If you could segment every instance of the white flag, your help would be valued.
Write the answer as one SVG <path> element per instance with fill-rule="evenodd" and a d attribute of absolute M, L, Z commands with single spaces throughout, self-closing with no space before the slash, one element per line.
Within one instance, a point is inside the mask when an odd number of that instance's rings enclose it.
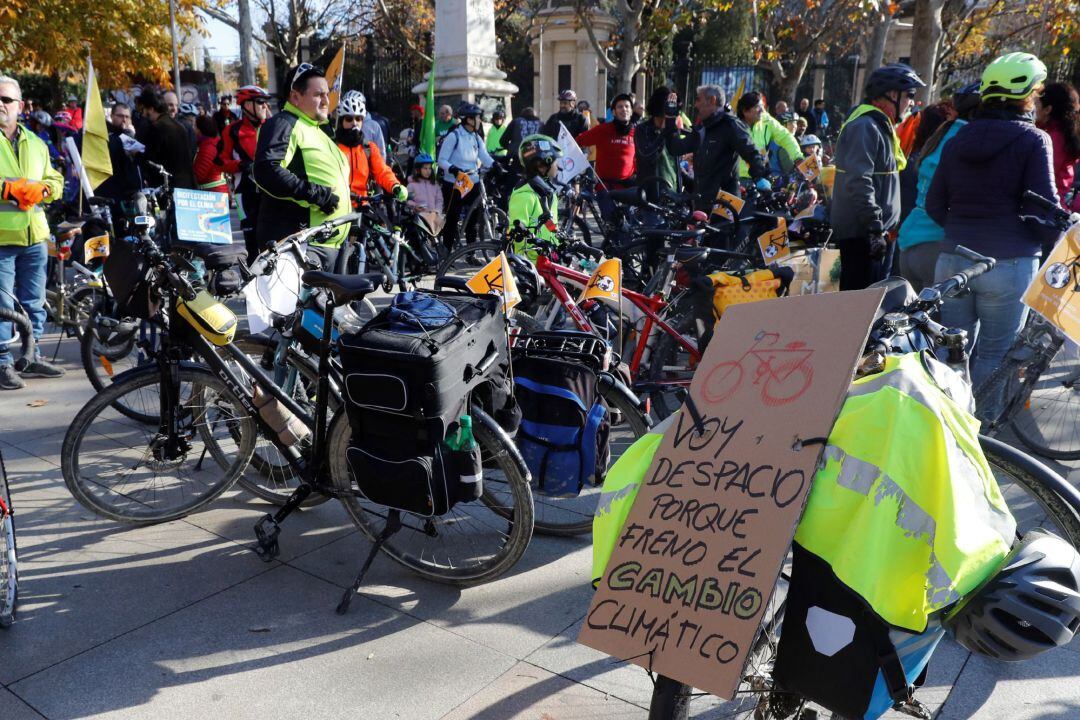
<path fill-rule="evenodd" d="M 559 161 L 560 167 L 557 178 L 557 183 L 565 185 L 588 167 L 588 159 L 564 125 L 560 122 L 559 134 L 556 141 L 564 154 Z"/>

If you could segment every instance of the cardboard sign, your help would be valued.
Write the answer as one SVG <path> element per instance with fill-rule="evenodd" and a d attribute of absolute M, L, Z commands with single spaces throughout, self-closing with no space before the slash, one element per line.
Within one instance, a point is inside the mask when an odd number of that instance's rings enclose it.
<path fill-rule="evenodd" d="M 827 437 L 844 398 L 884 290 L 868 290 L 785 298 L 734 306 L 720 319 L 715 335 L 725 340 L 710 344 L 693 378 L 689 394 L 701 421 L 699 426 L 685 405 L 661 441 L 594 596 L 578 641 L 721 697 L 731 698 L 739 685 L 745 663 L 789 549 L 823 445 L 799 445 L 799 441 Z"/>
<path fill-rule="evenodd" d="M 514 276 L 508 265 L 504 252 L 500 252 L 498 256 L 481 269 L 478 273 L 465 283 L 476 294 L 493 294 L 499 296 L 503 302 L 504 312 L 508 312 L 522 301 Z"/>
<path fill-rule="evenodd" d="M 186 242 L 220 244 L 232 244 L 232 234 L 229 216 L 229 193 L 214 192 L 177 188 L 173 192 L 178 241 Z"/>
<path fill-rule="evenodd" d="M 109 236 L 106 234 L 87 239 L 84 244 L 84 262 L 87 263 L 94 259 L 108 257 L 110 250 L 110 245 Z"/>
<path fill-rule="evenodd" d="M 1080 225 L 1074 225 L 1056 245 L 1025 292 L 1023 302 L 1029 307 L 1042 315 L 1074 342 L 1080 342 Z"/>
<path fill-rule="evenodd" d="M 788 243 L 787 226 L 785 218 L 779 218 L 778 227 L 760 235 L 757 240 L 762 257 L 767 265 L 787 258 L 791 253 Z"/>
<path fill-rule="evenodd" d="M 621 288 L 621 260 L 617 258 L 610 258 L 599 264 L 593 273 L 581 296 L 579 303 L 592 298 L 607 303 L 611 306 L 617 308 L 620 302 Z"/>
<path fill-rule="evenodd" d="M 740 197 L 722 190 L 717 193 L 717 203 L 713 206 L 712 214 L 721 216 L 733 222 L 734 218 L 729 209 L 719 202 L 722 199 L 733 207 L 737 213 L 741 213 L 743 207 L 746 202 Z"/>
<path fill-rule="evenodd" d="M 796 167 L 806 180 L 812 182 L 816 180 L 821 174 L 821 163 L 819 159 L 816 155 L 811 155 L 804 158 Z"/>
<path fill-rule="evenodd" d="M 471 191 L 475 184 L 466 172 L 459 172 L 454 185 L 454 190 L 458 192 L 461 197 L 463 197 Z"/>

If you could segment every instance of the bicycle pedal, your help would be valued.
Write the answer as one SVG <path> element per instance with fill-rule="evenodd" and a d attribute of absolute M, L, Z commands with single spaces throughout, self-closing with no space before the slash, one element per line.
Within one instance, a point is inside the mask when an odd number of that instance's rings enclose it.
<path fill-rule="evenodd" d="M 922 703 L 912 697 L 906 701 L 898 703 L 892 708 L 902 714 L 921 719 L 922 720 L 931 720 L 932 715 L 928 708 Z"/>
<path fill-rule="evenodd" d="M 254 527 L 257 540 L 254 551 L 264 562 L 268 562 L 276 558 L 281 553 L 277 537 L 280 535 L 280 527 L 270 515 L 265 515 Z"/>

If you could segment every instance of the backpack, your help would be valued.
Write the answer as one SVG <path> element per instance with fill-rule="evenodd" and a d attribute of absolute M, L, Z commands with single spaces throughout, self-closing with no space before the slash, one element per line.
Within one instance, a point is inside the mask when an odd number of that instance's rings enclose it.
<path fill-rule="evenodd" d="M 552 496 L 572 497 L 578 495 L 587 483 L 598 485 L 603 482 L 610 460 L 610 420 L 608 408 L 597 390 L 597 370 L 588 363 L 524 352 L 515 347 L 514 362 L 514 391 L 522 415 L 515 442 L 541 493 Z"/>
<path fill-rule="evenodd" d="M 475 481 L 462 480 L 458 469 L 473 468 L 480 458 L 458 458 L 443 440 L 457 433 L 458 419 L 469 410 L 472 393 L 489 384 L 508 386 L 508 360 L 501 304 L 497 297 L 431 292 L 410 292 L 397 295 L 390 304 L 360 330 L 341 336 L 338 341 L 343 374 L 344 396 L 352 433 L 346 461 L 361 494 L 374 503 L 426 517 L 446 514 L 458 503 L 477 499 Z"/>

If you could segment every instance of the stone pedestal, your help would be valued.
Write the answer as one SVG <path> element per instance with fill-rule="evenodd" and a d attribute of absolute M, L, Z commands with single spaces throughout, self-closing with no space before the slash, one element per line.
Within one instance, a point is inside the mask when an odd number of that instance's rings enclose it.
<path fill-rule="evenodd" d="M 494 25 L 494 8 L 492 0 L 436 0 L 435 41 L 435 92 L 437 103 L 455 106 L 463 100 L 477 103 L 489 111 L 500 105 L 509 110 L 511 97 L 519 91 L 516 85 L 506 81 L 506 74 L 498 69 Z M 427 78 L 412 88 L 422 98 L 427 90 Z"/>
<path fill-rule="evenodd" d="M 594 118 L 603 118 L 608 102 L 607 86 L 608 74 L 571 6 L 551 2 L 534 17 L 530 31 L 532 52 L 534 60 L 534 107 L 543 120 L 558 109 L 557 95 L 564 89 L 573 89 L 579 98 L 590 104 Z M 591 9 L 590 16 L 598 42 L 606 43 L 618 29 L 616 19 L 597 9 Z"/>

